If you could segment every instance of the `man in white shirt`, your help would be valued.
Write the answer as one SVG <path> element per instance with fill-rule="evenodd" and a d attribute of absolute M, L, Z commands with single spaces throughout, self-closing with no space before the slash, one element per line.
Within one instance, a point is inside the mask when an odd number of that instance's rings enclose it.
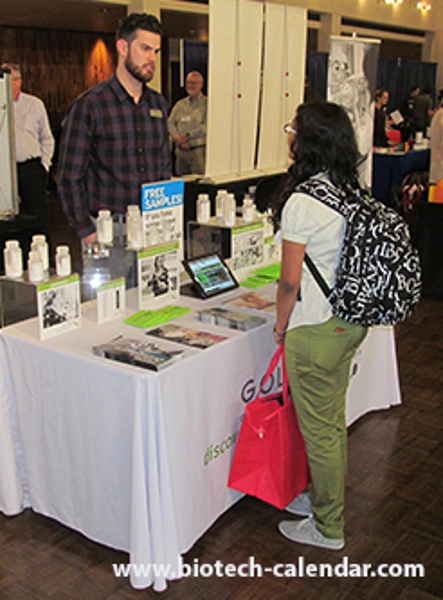
<path fill-rule="evenodd" d="M 46 109 L 42 101 L 36 97 L 21 91 L 22 79 L 20 66 L 13 63 L 4 63 L 1 68 L 8 69 L 11 73 L 14 116 L 18 187 L 21 203 L 20 212 L 41 218 L 43 231 L 47 234 L 48 226 L 46 199 L 46 190 L 48 174 L 54 150 L 54 138 L 52 134 Z"/>
<path fill-rule="evenodd" d="M 188 96 L 178 101 L 173 108 L 168 120 L 169 133 L 175 145 L 175 152 L 176 158 L 175 171 L 177 175 L 196 174 L 205 174 L 206 136 L 207 98 L 202 92 L 204 81 L 203 76 L 197 71 L 190 71 L 186 79 L 186 89 Z"/>

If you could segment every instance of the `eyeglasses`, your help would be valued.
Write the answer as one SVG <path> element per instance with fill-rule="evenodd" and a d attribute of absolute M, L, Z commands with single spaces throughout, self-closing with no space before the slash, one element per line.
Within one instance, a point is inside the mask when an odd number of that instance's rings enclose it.
<path fill-rule="evenodd" d="M 291 122 L 289 122 L 283 125 L 283 130 L 285 134 L 292 134 L 296 135 L 297 131 L 296 130 L 293 126 Z"/>

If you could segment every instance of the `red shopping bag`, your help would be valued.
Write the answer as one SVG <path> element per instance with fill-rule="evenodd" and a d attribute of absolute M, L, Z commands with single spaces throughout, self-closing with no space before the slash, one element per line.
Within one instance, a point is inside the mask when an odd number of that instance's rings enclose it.
<path fill-rule="evenodd" d="M 298 426 L 294 405 L 289 396 L 289 388 L 286 369 L 283 344 L 281 344 L 272 358 L 256 398 L 247 405 L 236 445 L 228 483 L 229 487 L 256 497 L 281 509 L 285 508 L 296 496 L 306 488 L 310 478 L 304 441 Z M 261 396 L 264 385 L 278 365 L 281 358 L 282 364 L 282 374 L 283 384 L 281 393 Z"/>

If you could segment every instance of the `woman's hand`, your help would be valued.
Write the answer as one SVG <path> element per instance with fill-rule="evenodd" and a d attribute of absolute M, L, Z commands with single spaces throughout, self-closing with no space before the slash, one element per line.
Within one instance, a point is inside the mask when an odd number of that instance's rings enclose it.
<path fill-rule="evenodd" d="M 279 331 L 275 325 L 273 329 L 274 339 L 277 345 L 279 345 L 283 343 L 284 341 L 286 331 Z"/>

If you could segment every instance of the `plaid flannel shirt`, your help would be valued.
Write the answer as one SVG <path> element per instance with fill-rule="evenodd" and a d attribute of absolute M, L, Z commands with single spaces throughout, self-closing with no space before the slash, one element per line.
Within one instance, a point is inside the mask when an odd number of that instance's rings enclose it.
<path fill-rule="evenodd" d="M 146 86 L 138 104 L 134 102 L 115 76 L 90 89 L 76 99 L 70 108 L 64 122 L 61 137 L 58 170 L 58 188 L 64 211 L 71 226 L 81 239 L 95 231 L 90 215 L 96 216 L 99 209 L 107 208 L 114 213 L 125 214 L 128 204 L 141 204 L 141 183 L 167 180 L 171 176 L 169 143 L 167 126 L 168 104 L 162 95 Z"/>

